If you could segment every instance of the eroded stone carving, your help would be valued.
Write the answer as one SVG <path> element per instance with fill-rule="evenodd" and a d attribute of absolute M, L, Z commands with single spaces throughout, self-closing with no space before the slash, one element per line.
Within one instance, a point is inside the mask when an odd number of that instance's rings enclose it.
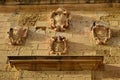
<path fill-rule="evenodd" d="M 26 26 L 25 28 L 21 27 L 22 28 L 10 28 L 8 33 L 9 41 L 10 39 L 10 44 L 15 45 L 22 45 L 25 41 L 27 37 L 28 33 L 28 28 Z"/>
<path fill-rule="evenodd" d="M 18 23 L 19 26 L 29 26 L 27 27 L 31 26 L 35 26 L 36 23 L 39 18 L 39 14 L 37 13 L 33 13 L 35 14 L 23 14 L 21 15 L 19 20 Z"/>
<path fill-rule="evenodd" d="M 58 8 L 57 10 L 52 12 L 50 16 L 50 24 L 51 22 L 50 26 L 51 24 L 50 28 L 54 29 L 56 31 L 65 31 L 68 27 L 69 29 L 71 18 L 70 13 L 68 12 L 64 9 Z"/>
<path fill-rule="evenodd" d="M 50 50 L 49 54 L 55 54 L 59 55 L 64 54 L 66 53 L 68 49 L 67 40 L 65 37 L 59 36 L 54 36 L 56 37 L 52 37 L 50 40 Z"/>
<path fill-rule="evenodd" d="M 96 44 L 107 44 L 107 43 L 111 36 L 111 32 L 110 28 L 107 27 L 103 25 L 94 25 L 96 26 L 92 27 L 92 31 L 93 37 L 96 42 Z"/>

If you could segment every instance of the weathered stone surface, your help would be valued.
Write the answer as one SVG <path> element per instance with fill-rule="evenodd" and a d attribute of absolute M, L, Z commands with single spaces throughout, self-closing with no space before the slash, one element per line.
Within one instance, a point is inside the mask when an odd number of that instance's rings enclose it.
<path fill-rule="evenodd" d="M 32 55 L 32 50 L 20 50 L 18 54 L 20 56 L 27 56 Z"/>
<path fill-rule="evenodd" d="M 9 47 L 7 45 L 0 45 L 1 46 L 0 49 L 1 50 L 5 50 Z"/>
<path fill-rule="evenodd" d="M 77 55 L 85 56 L 89 55 L 100 56 L 104 56 L 104 63 L 106 64 L 105 69 L 106 70 L 102 72 L 98 71 L 95 76 L 93 80 L 119 80 L 120 78 L 119 66 L 120 62 L 120 48 L 119 50 L 120 44 L 120 37 L 119 39 L 120 33 L 120 28 L 119 24 L 120 24 L 119 4 L 113 4 L 112 8 L 109 7 L 109 5 L 103 4 L 89 4 L 91 5 L 86 4 L 76 5 L 78 4 L 70 6 L 68 5 L 45 5 L 47 6 L 41 5 L 33 5 L 28 6 L 24 5 L 20 6 L 14 6 L 8 5 L 4 6 L 0 5 L 0 56 L 0 80 L 13 80 L 13 78 L 11 78 L 11 72 L 7 72 L 5 71 L 3 72 L 7 60 L 7 56 L 11 55 L 12 56 L 17 56 L 15 55 L 24 56 L 29 56 L 27 55 L 37 56 L 35 55 L 44 56 L 49 55 L 47 49 L 48 38 L 52 36 L 64 36 L 68 39 L 69 43 L 67 44 L 71 47 L 69 47 L 69 56 L 79 56 Z M 39 13 L 39 17 L 38 22 L 37 21 L 34 27 L 30 25 L 30 31 L 27 41 L 26 39 L 26 44 L 22 46 L 18 46 L 14 47 L 7 44 L 8 40 L 6 38 L 7 32 L 11 26 L 12 27 L 18 26 L 18 24 L 20 17 L 25 13 L 26 15 L 35 13 Z M 87 80 L 91 80 L 91 73 L 86 71 L 80 72 L 82 71 L 68 72 L 45 72 L 41 71 L 41 72 L 34 71 L 28 72 L 30 71 L 21 72 L 22 76 L 20 76 L 19 80 L 54 80 L 52 79 L 59 80 Z M 59 33 L 47 28 L 44 30 L 38 29 L 40 30 L 35 31 L 35 26 L 46 26 L 49 27 L 48 21 L 49 11 L 50 13 L 53 9 L 57 9 L 59 7 L 63 7 L 71 11 L 72 20 L 72 24 L 69 29 L 65 32 Z M 110 24 L 110 26 L 109 26 L 112 30 L 112 38 L 110 41 L 110 45 L 104 46 L 96 46 L 91 38 L 92 38 L 90 32 L 90 28 L 93 23 L 94 20 L 99 20 L 99 19 L 108 24 Z M 85 1 L 80 1 L 82 0 L 78 1 L 82 3 L 87 2 Z M 68 0 L 65 0 L 66 3 L 68 3 Z M 40 11 L 45 11 L 43 12 Z"/>
<path fill-rule="evenodd" d="M 110 21 L 110 25 L 113 26 L 118 26 L 118 24 L 119 26 L 118 21 Z"/>
<path fill-rule="evenodd" d="M 38 49 L 48 49 L 49 45 L 48 43 L 44 44 L 45 43 L 41 43 L 40 45 L 39 43 Z"/>
<path fill-rule="evenodd" d="M 35 50 L 33 49 L 37 50 L 38 46 L 39 45 L 34 43 L 30 43 L 28 44 L 27 44 L 20 48 L 20 50 L 24 50 L 22 51 L 27 50 Z"/>
<path fill-rule="evenodd" d="M 36 76 L 35 71 L 22 71 L 22 73 L 21 77 L 26 78 L 31 78 L 35 76 L 35 74 Z"/>
<path fill-rule="evenodd" d="M 120 65 L 120 64 L 105 64 L 104 67 L 105 67 L 105 71 L 113 71 L 120 72 L 120 67 L 119 69 Z"/>
<path fill-rule="evenodd" d="M 74 77 L 69 77 L 71 76 L 63 78 L 61 79 L 63 80 L 74 80 Z"/>
<path fill-rule="evenodd" d="M 29 78 L 20 78 L 20 80 L 37 80 L 33 77 Z"/>
<path fill-rule="evenodd" d="M 120 64 L 120 57 L 118 56 L 113 56 L 111 57 L 104 57 L 104 60 L 105 64 Z"/>
<path fill-rule="evenodd" d="M 6 69 L 6 64 L 5 63 L 1 63 L 0 61 L 0 69 L 1 71 L 5 71 Z"/>
<path fill-rule="evenodd" d="M 43 80 L 43 78 L 38 78 L 35 80 Z"/>
<path fill-rule="evenodd" d="M 49 55 L 49 53 L 48 49 L 43 49 L 45 50 L 33 50 L 32 56 L 45 56 Z"/>
<path fill-rule="evenodd" d="M 120 53 L 120 48 L 112 48 L 110 51 L 110 55 L 113 56 L 120 56 L 119 51 Z"/>
<path fill-rule="evenodd" d="M 3 80 L 8 80 L 6 79 L 11 80 L 13 80 L 11 78 L 11 74 L 12 73 L 8 72 L 1 71 L 0 74 L 0 79 Z"/>

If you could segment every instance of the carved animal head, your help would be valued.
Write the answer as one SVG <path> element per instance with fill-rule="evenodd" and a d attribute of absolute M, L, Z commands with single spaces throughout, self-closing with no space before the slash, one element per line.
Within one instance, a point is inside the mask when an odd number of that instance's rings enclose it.
<path fill-rule="evenodd" d="M 23 29 L 25 28 L 17 28 L 19 29 L 14 28 L 10 28 L 8 33 L 10 42 L 12 45 L 19 45 L 23 44 L 27 36 L 28 30 L 27 28 Z"/>
<path fill-rule="evenodd" d="M 70 18 L 70 13 L 68 12 L 64 9 L 58 8 L 57 10 L 52 12 L 50 16 L 50 20 L 51 28 L 55 30 L 56 31 L 64 31 L 70 26 L 71 16 Z"/>

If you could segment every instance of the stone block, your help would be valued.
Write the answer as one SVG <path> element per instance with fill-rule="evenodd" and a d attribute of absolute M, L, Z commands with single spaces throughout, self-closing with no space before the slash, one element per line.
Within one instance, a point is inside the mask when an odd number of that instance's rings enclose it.
<path fill-rule="evenodd" d="M 0 44 L 5 44 L 3 45 L 8 44 L 9 41 L 7 39 L 1 38 L 0 39 Z"/>
<path fill-rule="evenodd" d="M 104 71 L 102 80 L 117 80 L 114 78 L 118 78 L 118 80 L 119 80 L 120 71 Z"/>
<path fill-rule="evenodd" d="M 20 48 L 20 50 L 24 50 L 22 51 L 27 50 L 37 50 L 38 46 L 37 42 L 36 44 L 34 43 L 30 43 L 28 44 L 27 44 Z"/>
<path fill-rule="evenodd" d="M 49 77 L 49 73 L 46 71 L 39 71 L 35 72 L 35 77 L 38 78 L 48 78 Z"/>
<path fill-rule="evenodd" d="M 7 16 L 1 15 L 0 17 L 0 21 L 7 21 L 9 18 L 9 16 Z"/>
<path fill-rule="evenodd" d="M 111 56 L 113 57 L 104 57 L 104 63 L 107 64 L 119 64 L 120 62 L 120 57 L 116 56 Z"/>
<path fill-rule="evenodd" d="M 0 80 L 18 80 L 19 76 L 19 72 L 12 72 L 4 71 L 0 71 Z"/>
<path fill-rule="evenodd" d="M 36 80 L 36 78 L 32 77 L 30 78 L 21 78 L 18 80 Z"/>
<path fill-rule="evenodd" d="M 120 67 L 119 69 L 120 65 L 120 64 L 106 64 L 104 65 L 105 71 L 117 71 L 115 72 L 119 71 L 120 73 Z M 98 73 L 98 75 L 99 75 L 99 74 Z"/>
<path fill-rule="evenodd" d="M 37 30 L 36 33 L 39 34 L 45 35 L 46 31 L 44 30 Z"/>
<path fill-rule="evenodd" d="M 64 0 L 64 3 L 78 3 L 78 0 Z"/>
<path fill-rule="evenodd" d="M 5 71 L 6 65 L 6 63 L 1 63 L 0 61 L 0 69 L 1 71 Z"/>
<path fill-rule="evenodd" d="M 85 51 L 83 55 L 86 56 L 96 56 L 96 51 L 95 50 L 91 51 L 92 50 L 87 50 L 86 53 Z"/>
<path fill-rule="evenodd" d="M 120 24 L 120 19 L 119 21 L 119 26 Z"/>
<path fill-rule="evenodd" d="M 61 80 L 61 78 L 59 77 L 51 77 L 53 78 L 48 78 L 48 80 Z M 43 78 L 43 80 L 44 80 L 44 79 Z"/>
<path fill-rule="evenodd" d="M 32 56 L 48 56 L 49 55 L 49 51 L 45 49 L 43 50 L 33 50 Z"/>
<path fill-rule="evenodd" d="M 11 71 L 11 79 L 14 80 L 18 80 L 20 78 L 21 74 L 21 73 L 22 72 L 18 71 L 14 70 L 16 71 Z"/>
<path fill-rule="evenodd" d="M 95 71 L 91 74 L 93 75 L 95 79 L 102 79 L 103 77 L 103 72 L 101 71 Z"/>
<path fill-rule="evenodd" d="M 92 80 L 92 78 L 90 77 L 85 77 L 85 79 L 83 80 Z"/>
<path fill-rule="evenodd" d="M 8 50 L 8 46 L 6 45 L 2 45 L 4 44 L 0 45 L 0 50 Z"/>
<path fill-rule="evenodd" d="M 38 78 L 35 80 L 43 80 L 43 78 Z"/>
<path fill-rule="evenodd" d="M 0 64 L 8 62 L 7 61 L 7 56 L 0 56 L 1 61 L 0 59 Z"/>
<path fill-rule="evenodd" d="M 120 56 L 119 51 L 120 53 L 120 49 L 118 48 L 111 48 L 110 53 L 111 56 Z"/>
<path fill-rule="evenodd" d="M 25 71 L 25 69 L 22 73 L 21 77 L 25 78 L 34 78 L 35 74 L 35 71 Z M 29 79 L 25 79 L 27 80 Z"/>
<path fill-rule="evenodd" d="M 108 21 L 110 22 L 110 26 L 118 26 L 119 25 L 118 21 Z"/>
<path fill-rule="evenodd" d="M 85 80 L 84 76 L 78 76 L 80 77 L 75 77 L 74 80 Z"/>
<path fill-rule="evenodd" d="M 105 50 L 101 49 L 100 50 L 96 50 L 96 55 L 101 56 L 110 56 L 110 50 L 106 50 L 105 48 Z"/>
<path fill-rule="evenodd" d="M 79 0 L 79 3 L 85 3 L 87 2 L 83 0 Z"/>
<path fill-rule="evenodd" d="M 49 48 L 49 44 L 47 44 L 41 43 L 40 45 L 39 43 L 38 49 L 48 49 Z"/>
<path fill-rule="evenodd" d="M 9 31 L 9 27 L 5 26 L 2 26 L 2 23 L 0 26 L 0 33 L 2 36 L 3 34 L 5 38 L 1 38 L 3 39 L 7 39 L 8 37 L 7 32 Z"/>
<path fill-rule="evenodd" d="M 47 72 L 49 71 L 45 72 L 47 73 L 49 78 L 54 78 L 52 77 L 58 78 L 62 78 L 64 76 L 63 71 L 55 71 L 49 72 L 51 71 Z"/>
<path fill-rule="evenodd" d="M 13 79 L 14 73 L 12 72 L 0 71 L 0 80 L 15 80 Z"/>
<path fill-rule="evenodd" d="M 48 27 L 49 26 L 49 22 L 47 21 L 37 21 L 36 24 L 36 26 L 39 26 L 37 27 L 41 26 Z M 47 16 L 47 15 L 46 14 L 46 16 Z"/>
<path fill-rule="evenodd" d="M 70 77 L 63 77 L 62 80 L 74 80 L 74 77 L 68 76 Z"/>
<path fill-rule="evenodd" d="M 4 33 L 1 32 L 0 35 L 0 39 L 5 40 L 7 37 L 7 33 L 6 32 Z"/>
<path fill-rule="evenodd" d="M 5 28 L 7 29 L 3 31 L 5 31 L 9 30 L 10 26 L 11 27 L 17 26 L 14 24 L 17 24 L 13 22 L 15 21 L 11 22 L 13 21 L 5 21 L 7 22 L 2 22 L 2 25 L 0 25 L 4 28 Z"/>
<path fill-rule="evenodd" d="M 69 38 L 72 38 L 72 33 L 67 33 L 63 32 L 65 33 L 61 32 L 58 32 L 54 35 L 59 36 L 63 36 L 67 38 L 69 41 Z"/>
<path fill-rule="evenodd" d="M 20 51 L 15 50 L 17 51 L 7 51 L 7 56 L 17 56 L 19 52 Z"/>
<path fill-rule="evenodd" d="M 11 51 L 17 51 L 15 50 L 19 51 L 21 47 L 22 46 L 17 46 L 7 45 L 7 46 L 6 50 Z"/>
<path fill-rule="evenodd" d="M 115 79 L 109 78 L 104 78 L 101 80 L 113 80 Z"/>
<path fill-rule="evenodd" d="M 47 29 L 46 32 L 46 36 L 51 37 L 56 35 L 56 32 L 55 31 L 51 29 Z"/>
<path fill-rule="evenodd" d="M 32 50 L 20 50 L 18 54 L 18 55 L 23 56 L 31 56 L 32 54 Z"/>

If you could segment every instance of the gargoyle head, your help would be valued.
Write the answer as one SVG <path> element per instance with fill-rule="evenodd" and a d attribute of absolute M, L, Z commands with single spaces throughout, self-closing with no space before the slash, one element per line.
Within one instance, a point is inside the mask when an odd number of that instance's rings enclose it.
<path fill-rule="evenodd" d="M 50 25 L 51 23 L 50 28 L 51 28 L 55 30 L 56 31 L 65 31 L 68 27 L 69 29 L 71 18 L 70 13 L 65 10 L 66 9 L 58 8 L 57 10 L 52 12 L 50 16 Z"/>
<path fill-rule="evenodd" d="M 10 42 L 12 45 L 20 45 L 24 43 L 26 38 L 27 38 L 28 29 L 26 28 L 22 28 L 24 27 L 20 28 L 16 29 L 18 28 L 10 28 L 8 34 Z"/>

